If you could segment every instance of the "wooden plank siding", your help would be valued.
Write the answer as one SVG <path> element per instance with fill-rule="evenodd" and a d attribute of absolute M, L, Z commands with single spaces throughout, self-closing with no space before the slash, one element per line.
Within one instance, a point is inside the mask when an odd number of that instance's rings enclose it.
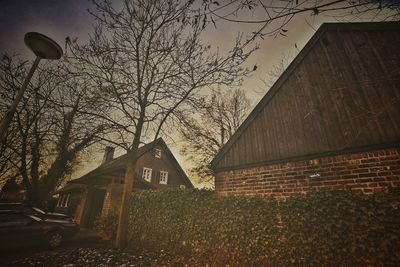
<path fill-rule="evenodd" d="M 400 139 L 400 23 L 337 23 L 323 25 L 260 102 L 238 130 L 212 161 L 212 169 L 221 170 L 246 166 L 253 166 L 310 156 L 342 153 L 355 150 L 360 151 L 369 147 L 390 146 L 399 146 Z"/>

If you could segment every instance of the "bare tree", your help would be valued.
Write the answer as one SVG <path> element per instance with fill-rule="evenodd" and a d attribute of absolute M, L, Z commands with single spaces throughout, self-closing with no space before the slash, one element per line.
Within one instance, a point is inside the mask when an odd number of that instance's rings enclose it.
<path fill-rule="evenodd" d="M 283 54 L 281 58 L 278 63 L 273 65 L 266 73 L 266 77 L 263 81 L 266 90 L 262 90 L 261 92 L 256 92 L 263 95 L 271 88 L 276 81 L 286 69 L 297 53 L 291 54 L 293 53 L 286 53 L 288 54 Z"/>
<path fill-rule="evenodd" d="M 122 8 L 117 9 L 108 1 L 94 4 L 96 9 L 93 14 L 98 24 L 88 44 L 80 45 L 75 42 L 69 42 L 69 55 L 71 62 L 75 62 L 80 74 L 85 75 L 92 84 L 93 95 L 101 99 L 105 112 L 99 117 L 115 127 L 116 132 L 107 138 L 111 142 L 128 150 L 128 162 L 124 178 L 124 189 L 121 204 L 116 244 L 119 248 L 126 244 L 126 233 L 128 220 L 127 209 L 128 200 L 132 190 L 138 148 L 143 139 L 148 140 L 155 139 L 173 114 L 184 107 L 189 99 L 195 99 L 200 89 L 218 85 L 229 85 L 238 83 L 240 77 L 248 72 L 240 66 L 252 51 L 234 49 L 222 56 L 216 48 L 201 42 L 201 33 L 204 27 L 198 17 L 189 14 L 192 1 L 163 1 L 126 1 L 122 2 Z M 235 45 L 240 45 L 240 39 Z"/>
<path fill-rule="evenodd" d="M 319 16 L 323 15 L 335 18 L 341 21 L 345 20 L 352 21 L 362 19 L 372 21 L 376 20 L 383 21 L 400 20 L 400 5 L 399 1 L 393 0 L 382 1 L 382 0 L 305 0 L 290 0 L 286 1 L 274 0 L 242 0 L 216 1 L 208 0 L 203 2 L 204 9 L 202 13 L 198 15 L 200 19 L 204 19 L 207 23 L 211 23 L 216 26 L 218 21 L 230 22 L 253 25 L 255 26 L 248 38 L 247 44 L 257 38 L 262 38 L 270 36 L 275 37 L 279 35 L 286 36 L 288 32 L 287 26 L 294 17 L 303 14 L 311 16 Z M 254 17 L 257 19 L 248 19 Z"/>
<path fill-rule="evenodd" d="M 211 183 L 213 178 L 211 169 L 209 167 L 209 162 L 221 148 L 232 136 L 247 116 L 250 110 L 250 101 L 246 96 L 242 89 L 237 89 L 221 93 L 220 91 L 215 92 L 203 101 L 200 106 L 195 106 L 197 112 L 196 116 L 183 112 L 179 115 L 180 127 L 180 132 L 185 143 L 182 147 L 181 151 L 188 159 L 196 165 L 189 171 L 194 175 L 198 177 L 201 182 L 206 183 Z"/>
<path fill-rule="evenodd" d="M 88 111 L 92 112 L 98 110 L 96 99 L 88 95 L 83 82 L 70 75 L 62 68 L 48 64 L 38 70 L 27 90 L 17 110 L 16 115 L 8 131 L 6 139 L 1 144 L 2 153 L 0 159 L 2 171 L 2 179 L 18 176 L 26 189 L 28 201 L 42 206 L 57 187 L 72 171 L 82 151 L 98 140 L 98 136 L 105 130 L 104 126 L 99 124 L 91 117 L 87 115 Z M 24 62 L 19 62 L 16 57 L 10 57 L 4 56 L 0 66 L 1 76 L 0 74 L 1 93 L 3 100 L 0 107 L 3 113 L 12 101 L 25 76 L 27 70 Z"/>
<path fill-rule="evenodd" d="M 17 83 L 24 78 L 26 62 L 18 62 L 18 64 L 11 64 L 11 57 L 4 55 L 0 62 L 0 110 L 0 114 L 5 114 L 8 110 L 11 101 L 10 99 L 14 97 L 14 92 L 9 88 L 17 88 L 21 85 Z M 8 178 L 14 178 L 17 174 L 14 163 L 18 161 L 17 154 L 9 147 L 16 147 L 19 143 L 16 124 L 15 123 L 10 125 L 9 129 L 4 139 L 0 144 L 0 183 L 4 183 Z"/>

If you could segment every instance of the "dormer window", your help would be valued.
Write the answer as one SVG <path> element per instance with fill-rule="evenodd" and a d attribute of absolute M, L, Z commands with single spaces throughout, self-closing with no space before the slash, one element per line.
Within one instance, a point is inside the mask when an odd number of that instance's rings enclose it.
<path fill-rule="evenodd" d="M 162 153 L 161 149 L 155 149 L 155 153 L 154 151 L 155 155 L 155 158 L 161 158 Z"/>

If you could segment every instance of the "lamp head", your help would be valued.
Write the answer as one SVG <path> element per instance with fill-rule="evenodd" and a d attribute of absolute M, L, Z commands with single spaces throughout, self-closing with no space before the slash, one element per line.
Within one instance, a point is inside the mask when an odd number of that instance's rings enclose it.
<path fill-rule="evenodd" d="M 25 34 L 24 41 L 27 46 L 32 50 L 35 55 L 41 58 L 46 59 L 60 59 L 63 53 L 62 49 L 55 41 L 44 35 L 36 32 L 29 32 Z"/>

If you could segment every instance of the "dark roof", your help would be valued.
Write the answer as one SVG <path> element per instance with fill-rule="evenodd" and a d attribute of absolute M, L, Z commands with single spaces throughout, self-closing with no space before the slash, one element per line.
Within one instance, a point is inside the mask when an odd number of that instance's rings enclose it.
<path fill-rule="evenodd" d="M 100 177 L 108 177 L 110 174 L 118 172 L 123 173 L 121 172 L 125 170 L 127 162 L 127 154 L 124 154 L 102 165 L 79 178 L 73 180 L 68 183 L 78 184 L 87 182 L 88 180 L 97 179 Z M 162 138 L 158 138 L 158 139 L 154 141 L 139 147 L 138 152 L 138 159 L 146 153 L 150 151 L 157 145 L 162 146 L 168 154 L 170 158 L 180 174 L 186 180 L 188 187 L 193 187 L 193 186 L 190 180 Z M 135 183 L 138 183 L 143 186 L 147 188 L 153 188 L 156 186 L 140 178 L 139 179 L 135 179 Z"/>
<path fill-rule="evenodd" d="M 237 142 L 251 125 L 256 118 L 271 102 L 299 65 L 310 52 L 325 33 L 329 31 L 341 32 L 350 31 L 371 31 L 394 30 L 398 31 L 400 28 L 400 22 L 372 22 L 370 23 L 324 23 L 321 26 L 309 41 L 274 84 L 249 115 L 234 134 L 220 150 L 211 162 L 211 168 L 215 170 L 218 169 L 224 169 L 235 168 L 235 166 L 226 166 L 221 168 L 218 166 L 228 151 L 230 151 L 234 146 L 235 152 L 240 152 L 240 149 L 244 146 L 237 147 Z M 286 162 L 303 158 L 297 156 L 292 158 L 282 158 L 277 157 L 273 160 L 269 160 L 266 162 L 273 164 L 273 163 Z M 307 155 L 307 157 L 312 158 L 318 156 L 331 155 L 333 151 L 319 151 L 316 153 Z M 386 143 L 387 146 L 400 146 L 400 140 L 396 140 L 398 141 Z M 267 163 L 265 162 L 254 162 L 253 167 Z M 349 152 L 353 149 L 357 150 L 359 148 L 353 148 L 348 150 Z M 243 165 L 249 166 L 253 164 L 244 164 Z M 377 147 L 372 144 L 371 148 Z M 269 127 L 273 127 L 273 125 L 268 125 Z M 335 79 L 332 74 L 331 78 Z M 381 147 L 385 147 L 384 143 Z"/>

